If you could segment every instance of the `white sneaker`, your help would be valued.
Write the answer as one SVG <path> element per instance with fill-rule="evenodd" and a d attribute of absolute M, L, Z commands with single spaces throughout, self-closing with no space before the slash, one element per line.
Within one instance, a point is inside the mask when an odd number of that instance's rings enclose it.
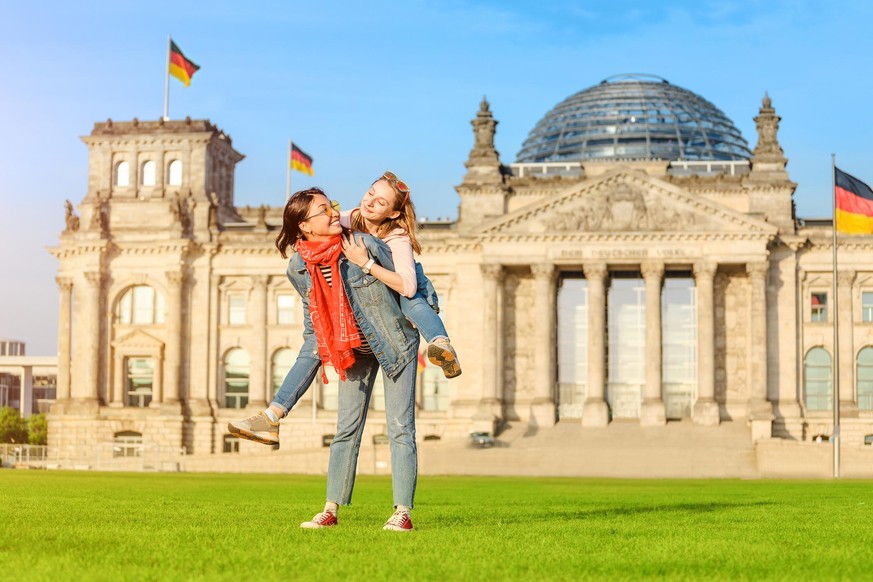
<path fill-rule="evenodd" d="M 461 375 L 461 368 L 455 351 L 450 342 L 447 338 L 439 338 L 430 343 L 427 350 L 428 359 L 436 365 L 441 367 L 446 378 L 453 378 Z"/>
<path fill-rule="evenodd" d="M 317 514 L 309 521 L 301 523 L 300 527 L 306 529 L 318 529 L 337 526 L 338 522 L 336 514 L 329 512 L 322 512 Z"/>
<path fill-rule="evenodd" d="M 228 423 L 227 429 L 229 433 L 238 437 L 260 443 L 270 445 L 279 445 L 279 423 L 274 423 L 262 412 L 259 413 L 251 417 L 238 421 L 232 421 Z"/>
<path fill-rule="evenodd" d="M 408 511 L 403 510 L 397 510 L 385 524 L 383 530 L 408 532 L 414 530 Z"/>

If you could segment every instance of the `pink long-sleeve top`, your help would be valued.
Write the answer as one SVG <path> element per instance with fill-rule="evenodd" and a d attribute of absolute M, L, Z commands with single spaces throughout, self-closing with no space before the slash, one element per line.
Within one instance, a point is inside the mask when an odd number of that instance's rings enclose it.
<path fill-rule="evenodd" d="M 408 234 L 402 228 L 394 228 L 383 240 L 389 247 L 393 256 L 395 271 L 401 278 L 403 286 L 403 295 L 410 298 L 417 293 L 417 283 L 414 254 Z M 351 228 L 351 215 L 359 209 L 355 208 L 350 210 L 344 210 L 340 212 L 340 224 L 346 228 Z"/>

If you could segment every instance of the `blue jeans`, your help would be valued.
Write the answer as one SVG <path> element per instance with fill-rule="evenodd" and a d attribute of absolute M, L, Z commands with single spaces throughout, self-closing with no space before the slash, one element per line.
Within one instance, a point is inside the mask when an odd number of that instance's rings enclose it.
<path fill-rule="evenodd" d="M 401 297 L 400 302 L 401 311 L 415 326 L 428 343 L 439 337 L 444 337 L 448 338 L 448 334 L 442 320 L 437 313 L 420 292 L 411 298 Z"/>
<path fill-rule="evenodd" d="M 375 356 L 356 353 L 356 363 L 346 371 L 348 380 L 339 383 L 338 416 L 337 431 L 331 444 L 327 486 L 327 500 L 343 505 L 350 505 L 355 479 L 357 461 L 373 385 L 380 368 Z M 417 450 L 415 436 L 415 386 L 417 366 L 417 358 L 405 366 L 395 381 L 383 373 L 388 438 L 390 442 L 394 506 L 403 505 L 412 508 L 417 481 Z"/>
<path fill-rule="evenodd" d="M 283 410 L 286 416 L 294 406 L 309 388 L 321 366 L 321 361 L 316 352 L 306 357 L 301 353 L 296 360 L 273 399 L 270 406 L 275 406 Z"/>

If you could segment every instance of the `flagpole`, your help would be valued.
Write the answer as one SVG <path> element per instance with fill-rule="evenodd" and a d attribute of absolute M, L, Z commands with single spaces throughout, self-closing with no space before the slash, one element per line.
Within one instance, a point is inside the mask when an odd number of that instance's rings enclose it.
<path fill-rule="evenodd" d="M 168 110 L 169 88 L 169 69 L 171 54 L 171 38 L 168 32 L 167 39 L 167 55 L 165 63 L 166 68 L 165 73 L 165 85 L 164 100 L 163 115 L 162 119 L 165 121 L 169 121 Z"/>
<path fill-rule="evenodd" d="M 288 141 L 288 149 L 286 159 L 286 202 L 290 199 L 291 193 L 291 167 L 292 141 L 290 138 Z"/>
<path fill-rule="evenodd" d="M 833 226 L 832 230 L 833 242 L 833 290 L 834 300 L 833 319 L 834 339 L 833 382 L 832 406 L 833 410 L 833 429 L 831 439 L 833 446 L 833 475 L 835 479 L 840 477 L 840 412 L 839 408 L 840 398 L 840 383 L 839 364 L 840 360 L 839 339 L 838 279 L 837 242 L 837 218 L 836 211 L 837 207 L 835 173 L 835 154 L 832 154 L 832 181 L 833 203 Z"/>

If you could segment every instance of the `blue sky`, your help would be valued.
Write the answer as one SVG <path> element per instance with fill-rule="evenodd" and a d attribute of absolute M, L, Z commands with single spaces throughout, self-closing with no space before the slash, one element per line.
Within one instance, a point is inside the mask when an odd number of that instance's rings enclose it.
<path fill-rule="evenodd" d="M 162 114 L 167 33 L 201 68 L 188 89 L 171 79 L 170 117 L 208 118 L 229 133 L 245 160 L 237 166 L 236 204 L 281 204 L 284 198 L 286 142 L 291 137 L 315 159 L 316 176 L 293 174 L 293 189 L 319 184 L 347 205 L 357 201 L 368 183 L 388 167 L 408 181 L 421 217 L 457 216 L 457 186 L 473 140 L 470 122 L 485 94 L 498 121 L 497 144 L 503 163 L 511 163 L 530 129 L 555 103 L 612 75 L 634 72 L 655 74 L 707 98 L 729 116 L 753 147 L 756 140 L 753 119 L 766 90 L 783 119 L 780 135 L 792 179 L 800 184 L 795 197 L 801 217 L 830 216 L 830 153 L 835 152 L 841 168 L 873 182 L 872 118 L 865 113 L 873 96 L 871 20 L 873 5 L 866 2 L 754 1 L 459 1 L 211 2 L 94 2 L 7 3 L 0 11 L 0 123 L 3 138 L 0 142 L 0 336 L 27 341 L 29 354 L 54 354 L 56 347 L 57 290 L 54 281 L 56 262 L 44 249 L 55 244 L 63 227 L 63 200 L 80 201 L 86 190 L 87 150 L 78 138 L 89 133 L 95 120 L 157 119 Z"/>

